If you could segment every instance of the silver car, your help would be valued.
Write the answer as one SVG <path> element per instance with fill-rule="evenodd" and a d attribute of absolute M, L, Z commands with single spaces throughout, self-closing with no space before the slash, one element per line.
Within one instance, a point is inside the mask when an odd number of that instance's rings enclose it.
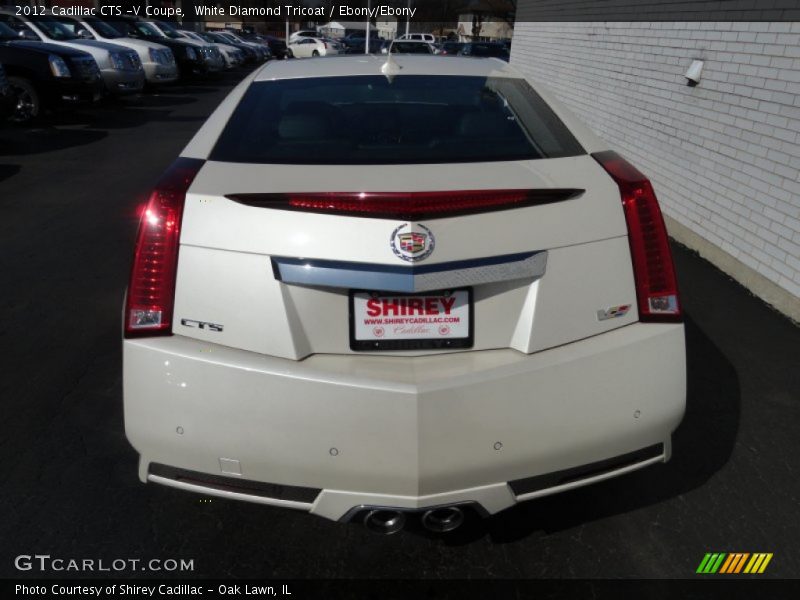
<path fill-rule="evenodd" d="M 19 33 L 20 38 L 34 40 L 60 45 L 89 53 L 96 60 L 108 93 L 115 95 L 122 95 L 140 92 L 145 85 L 145 72 L 137 51 L 123 46 L 95 40 L 82 39 L 58 21 L 55 17 L 47 15 L 39 16 L 16 16 L 12 10 L 0 10 L 0 20 Z"/>
<path fill-rule="evenodd" d="M 151 85 L 170 83 L 176 81 L 179 76 L 178 67 L 174 56 L 171 50 L 165 46 L 153 42 L 126 37 L 105 22 L 93 16 L 80 17 L 64 16 L 58 16 L 57 20 L 79 38 L 102 41 L 125 47 L 137 52 L 143 66 L 147 83 Z"/>

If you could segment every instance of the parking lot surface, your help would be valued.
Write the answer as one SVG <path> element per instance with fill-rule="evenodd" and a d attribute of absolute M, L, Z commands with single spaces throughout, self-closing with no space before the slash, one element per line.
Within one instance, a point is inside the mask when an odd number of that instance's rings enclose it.
<path fill-rule="evenodd" d="M 800 574 L 800 476 L 797 458 L 800 454 L 800 329 L 747 293 L 744 289 L 685 248 L 674 248 L 687 318 L 689 409 L 675 436 L 672 461 L 619 479 L 521 505 L 485 521 L 474 521 L 449 536 L 437 537 L 416 526 L 393 536 L 380 537 L 355 524 L 344 525 L 296 512 L 193 495 L 137 481 L 136 455 L 125 439 L 122 416 L 120 312 L 137 224 L 136 210 L 153 183 L 237 80 L 229 75 L 219 82 L 174 87 L 160 93 L 61 116 L 32 128 L 0 128 L 0 390 L 3 417 L 0 430 L 0 577 L 17 577 L 14 556 L 34 553 L 71 558 L 193 558 L 195 571 L 180 576 L 308 578 L 495 578 L 692 577 L 705 552 L 774 552 L 765 577 L 792 577 Z"/>

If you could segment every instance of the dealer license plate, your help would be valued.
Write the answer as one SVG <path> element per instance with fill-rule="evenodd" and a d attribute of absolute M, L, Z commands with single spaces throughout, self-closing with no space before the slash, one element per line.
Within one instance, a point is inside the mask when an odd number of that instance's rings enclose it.
<path fill-rule="evenodd" d="M 350 347 L 354 350 L 406 350 L 436 348 L 465 348 L 473 346 L 473 313 L 472 290 L 468 288 L 418 294 L 404 294 L 384 292 L 350 291 Z"/>

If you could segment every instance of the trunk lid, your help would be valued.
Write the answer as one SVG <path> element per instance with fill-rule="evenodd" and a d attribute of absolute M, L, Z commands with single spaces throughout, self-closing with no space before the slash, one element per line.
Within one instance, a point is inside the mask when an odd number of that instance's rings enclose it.
<path fill-rule="evenodd" d="M 423 290 L 454 289 L 460 280 L 472 287 L 472 345 L 467 348 L 384 349 L 383 354 L 417 355 L 437 352 L 508 348 L 531 352 L 595 335 L 636 320 L 636 294 L 619 188 L 590 155 L 525 161 L 434 165 L 328 166 L 243 164 L 207 161 L 196 177 L 186 198 L 180 244 L 173 333 L 269 355 L 298 359 L 316 353 L 350 353 L 351 288 L 383 291 L 365 285 L 383 280 L 360 280 L 358 273 L 371 269 L 397 277 L 426 269 Z M 578 197 L 547 204 L 443 218 L 423 219 L 411 224 L 435 236 L 435 247 L 424 260 L 414 264 L 400 259 L 393 247 L 393 233 L 406 224 L 402 220 L 313 213 L 245 205 L 229 199 L 229 195 L 292 192 L 401 192 L 514 189 L 555 190 L 566 188 L 584 190 Z M 284 280 L 279 265 L 323 264 L 336 272 L 340 279 Z M 521 273 L 508 261 L 529 261 Z"/>

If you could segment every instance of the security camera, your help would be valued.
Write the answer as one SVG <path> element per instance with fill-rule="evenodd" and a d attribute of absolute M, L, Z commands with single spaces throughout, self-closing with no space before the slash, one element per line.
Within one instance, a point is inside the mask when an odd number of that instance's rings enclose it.
<path fill-rule="evenodd" d="M 697 85 L 700 81 L 703 67 L 704 63 L 702 60 L 694 60 L 685 74 L 687 81 L 687 85 L 693 87 Z"/>

